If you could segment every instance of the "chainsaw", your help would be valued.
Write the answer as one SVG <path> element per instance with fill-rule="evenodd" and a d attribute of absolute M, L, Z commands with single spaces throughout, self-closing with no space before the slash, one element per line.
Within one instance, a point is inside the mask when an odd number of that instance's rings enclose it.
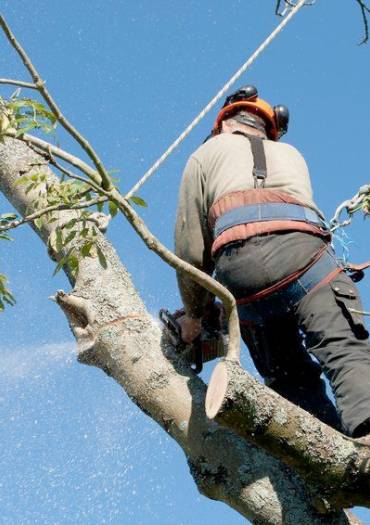
<path fill-rule="evenodd" d="M 204 363 L 225 355 L 227 350 L 228 338 L 227 325 L 224 316 L 222 305 L 219 303 L 213 303 L 207 307 L 205 314 L 202 319 L 202 329 L 200 335 L 190 344 L 185 343 L 181 337 L 181 327 L 178 321 L 186 312 L 182 309 L 171 313 L 166 309 L 161 309 L 159 313 L 159 317 L 164 327 L 165 333 L 169 340 L 175 348 L 177 352 L 183 354 L 186 359 L 192 366 L 193 371 L 198 374 L 202 371 Z"/>

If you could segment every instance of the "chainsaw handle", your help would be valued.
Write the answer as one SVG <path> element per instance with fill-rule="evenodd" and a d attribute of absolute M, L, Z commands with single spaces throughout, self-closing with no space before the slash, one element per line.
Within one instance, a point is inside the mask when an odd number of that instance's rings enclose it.
<path fill-rule="evenodd" d="M 159 314 L 159 318 L 166 328 L 172 332 L 176 332 L 175 333 L 181 340 L 181 327 L 180 325 L 171 313 L 166 309 L 160 309 Z"/>

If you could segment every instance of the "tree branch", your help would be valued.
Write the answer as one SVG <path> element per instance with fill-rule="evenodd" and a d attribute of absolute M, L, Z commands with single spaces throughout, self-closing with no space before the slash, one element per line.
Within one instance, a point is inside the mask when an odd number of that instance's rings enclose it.
<path fill-rule="evenodd" d="M 3 30 L 8 40 L 22 60 L 26 68 L 29 72 L 37 89 L 48 105 L 58 121 L 66 130 L 80 145 L 90 158 L 94 164 L 101 178 L 104 189 L 110 189 L 112 185 L 110 177 L 98 155 L 90 144 L 82 134 L 69 122 L 60 109 L 45 86 L 45 82 L 41 77 L 29 57 L 12 32 L 2 15 L 0 15 L 0 26 Z"/>
<path fill-rule="evenodd" d="M 17 85 L 15 86 L 26 88 L 33 89 L 37 90 L 38 89 L 36 85 L 33 83 L 12 79 L 0 78 L 0 84 Z"/>
<path fill-rule="evenodd" d="M 65 175 L 69 178 L 82 182 L 91 187 L 95 192 L 101 193 L 102 189 L 100 185 L 97 184 L 90 179 L 86 179 L 82 177 L 77 175 L 57 162 L 53 155 L 51 149 L 48 152 L 48 159 L 51 165 L 52 165 L 57 169 L 64 175 Z"/>
<path fill-rule="evenodd" d="M 96 205 L 100 203 L 108 202 L 108 197 L 100 197 L 98 198 L 89 200 L 89 201 L 79 203 L 71 205 L 67 204 L 59 205 L 61 204 L 52 205 L 39 210 L 27 216 L 22 219 L 16 220 L 10 222 L 5 226 L 0 226 L 0 231 L 5 231 L 16 228 L 20 226 L 33 221 L 36 219 L 41 217 L 46 214 L 57 211 L 69 211 L 81 209 L 85 209 Z"/>
<path fill-rule="evenodd" d="M 101 178 L 97 171 L 95 170 L 81 159 L 71 154 L 60 148 L 32 135 L 27 134 L 23 134 L 17 137 L 16 136 L 16 132 L 11 132 L 7 131 L 5 135 L 12 138 L 16 138 L 25 142 L 29 146 L 38 148 L 47 154 L 47 159 L 52 154 L 70 164 L 78 169 L 90 178 L 97 186 L 101 187 Z"/>
<path fill-rule="evenodd" d="M 356 505 L 370 507 L 370 447 L 354 439 L 344 436 L 318 420 L 300 408 L 294 405 L 271 390 L 265 388 L 248 374 L 236 363 L 221 361 L 215 368 L 211 378 L 206 397 L 206 412 L 209 417 L 226 426 L 235 432 L 262 447 L 268 452 L 282 460 L 303 478 L 310 485 L 314 484 L 329 503 L 336 508 L 345 508 Z"/>
<path fill-rule="evenodd" d="M 370 13 L 370 8 L 366 5 L 364 0 L 355 0 L 358 4 L 360 8 L 363 20 L 364 27 L 365 31 L 365 35 L 363 39 L 360 43 L 360 45 L 364 44 L 365 42 L 366 44 L 369 39 L 369 26 L 368 21 L 367 14 Z"/>

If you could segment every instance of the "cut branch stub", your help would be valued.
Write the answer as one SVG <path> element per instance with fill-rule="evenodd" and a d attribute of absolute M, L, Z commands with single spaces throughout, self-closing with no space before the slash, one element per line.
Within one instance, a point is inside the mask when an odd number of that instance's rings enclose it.
<path fill-rule="evenodd" d="M 216 366 L 209 383 L 206 399 L 206 413 L 208 417 L 229 428 L 248 440 L 257 444 L 295 470 L 308 484 L 319 486 L 324 497 L 336 508 L 343 508 L 358 505 L 370 507 L 370 448 L 342 435 L 315 418 L 307 412 L 294 405 L 271 390 L 265 387 L 243 370 L 239 364 L 228 360 L 223 360 Z"/>

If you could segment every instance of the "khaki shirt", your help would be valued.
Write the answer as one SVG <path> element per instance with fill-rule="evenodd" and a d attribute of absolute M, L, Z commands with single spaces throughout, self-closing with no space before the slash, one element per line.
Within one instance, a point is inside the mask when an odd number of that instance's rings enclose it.
<path fill-rule="evenodd" d="M 215 201 L 231 192 L 254 189 L 253 167 L 254 163 L 250 143 L 244 136 L 228 133 L 224 133 L 209 140 L 193 153 L 186 164 L 180 188 L 175 237 L 175 252 L 179 257 L 211 275 L 214 269 L 214 262 L 211 255 L 213 237 L 208 221 L 209 211 Z M 265 140 L 264 144 L 267 166 L 267 177 L 265 183 L 265 188 L 284 192 L 304 205 L 314 209 L 322 216 L 313 199 L 312 189 L 307 165 L 301 154 L 293 147 L 287 144 Z M 205 305 L 210 298 L 207 291 L 183 274 L 178 273 L 178 282 L 181 295 L 187 314 L 193 317 L 201 317 Z"/>

